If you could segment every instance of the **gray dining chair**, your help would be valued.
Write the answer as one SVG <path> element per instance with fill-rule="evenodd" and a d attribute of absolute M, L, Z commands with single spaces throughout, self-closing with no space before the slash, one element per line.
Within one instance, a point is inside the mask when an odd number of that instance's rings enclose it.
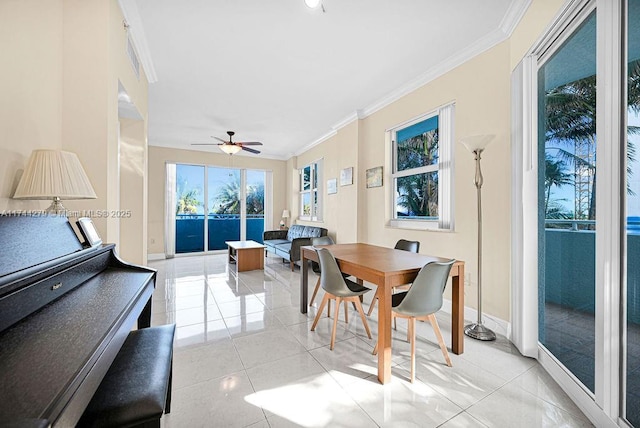
<path fill-rule="evenodd" d="M 420 241 L 411 241 L 403 239 L 399 239 L 394 248 L 395 249 L 416 253 L 420 252 L 419 251 L 420 245 Z M 382 288 L 378 287 L 371 303 L 368 311 L 366 316 L 371 316 L 374 308 L 379 299 Z M 404 285 L 398 286 L 403 287 Z"/>
<path fill-rule="evenodd" d="M 408 334 L 408 339 L 411 344 L 411 383 L 415 378 L 415 320 L 429 320 L 432 326 L 446 362 L 447 366 L 451 367 L 452 363 L 436 318 L 435 313 L 440 310 L 443 304 L 443 295 L 451 268 L 455 260 L 444 262 L 429 262 L 421 269 L 408 291 L 392 295 L 392 318 L 405 318 L 409 319 Z M 378 349 L 378 343 L 374 349 L 374 356 Z"/>
<path fill-rule="evenodd" d="M 370 339 L 372 338 L 368 324 L 359 298 L 371 289 L 345 278 L 342 274 L 334 257 L 328 249 L 324 248 L 316 249 L 317 251 L 321 273 L 320 280 L 320 284 L 325 293 L 311 328 L 311 331 L 314 331 L 321 316 L 325 305 L 331 300 L 336 301 L 330 349 L 333 350 L 335 342 L 336 331 L 340 308 L 340 303 L 343 301 L 353 303 L 359 313 L 364 325 L 367 334 Z"/>
<path fill-rule="evenodd" d="M 315 262 L 312 262 L 312 269 L 318 276 L 309 304 L 309 306 L 313 306 L 314 301 L 320 287 L 320 280 L 321 270 L 319 264 Z M 329 245 L 334 245 L 335 243 L 330 236 L 323 236 L 319 237 L 311 238 L 311 242 L 312 246 Z M 345 322 L 348 322 L 348 309 L 346 300 L 344 304 L 345 308 Z M 332 303 L 328 302 L 327 307 L 327 316 L 330 317 L 331 308 L 331 304 Z M 344 273 L 341 274 L 346 278 L 351 275 Z"/>

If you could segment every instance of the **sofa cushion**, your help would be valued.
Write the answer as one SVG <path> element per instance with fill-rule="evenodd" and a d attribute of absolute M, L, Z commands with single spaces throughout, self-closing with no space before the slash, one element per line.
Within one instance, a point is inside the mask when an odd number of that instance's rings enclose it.
<path fill-rule="evenodd" d="M 270 247 L 275 247 L 281 244 L 288 243 L 289 243 L 289 241 L 285 239 L 274 239 L 272 240 L 266 240 L 264 241 L 264 245 Z"/>
<path fill-rule="evenodd" d="M 276 251 L 287 253 L 290 253 L 291 248 L 292 244 L 291 242 L 286 241 L 283 243 L 281 243 L 275 246 Z"/>
<path fill-rule="evenodd" d="M 292 225 L 287 234 L 287 240 L 291 241 L 296 238 L 305 238 L 318 237 L 322 236 L 323 228 L 318 227 L 314 226 L 296 225 Z"/>

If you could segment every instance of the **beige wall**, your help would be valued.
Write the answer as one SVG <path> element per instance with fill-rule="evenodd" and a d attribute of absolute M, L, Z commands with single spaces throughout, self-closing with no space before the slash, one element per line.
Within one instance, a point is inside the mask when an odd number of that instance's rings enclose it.
<path fill-rule="evenodd" d="M 325 178 L 338 177 L 340 168 L 354 166 L 354 186 L 338 187 L 337 195 L 325 195 L 325 218 L 322 225 L 340 242 L 363 242 L 392 247 L 399 238 L 414 239 L 421 241 L 421 253 L 460 259 L 466 261 L 465 289 L 466 305 L 476 308 L 477 274 L 476 195 L 473 180 L 475 169 L 473 157 L 459 142 L 463 137 L 476 134 L 495 134 L 496 138 L 486 150 L 482 160 L 484 179 L 483 194 L 483 311 L 504 320 L 510 320 L 510 215 L 511 207 L 510 77 L 511 71 L 553 18 L 563 3 L 559 0 L 549 1 L 535 0 L 510 39 L 499 44 L 366 118 L 355 121 L 338 131 L 336 135 L 297 157 L 294 165 L 298 167 L 318 158 L 324 158 Z M 398 229 L 388 226 L 390 191 L 390 150 L 385 139 L 385 130 L 451 102 L 455 102 L 454 191 L 455 232 Z M 384 166 L 384 187 L 366 189 L 365 169 Z M 295 185 L 290 204 L 298 205 Z"/>
<path fill-rule="evenodd" d="M 220 151 L 214 146 L 210 152 L 195 151 L 149 146 L 148 214 L 148 254 L 164 254 L 165 196 L 165 164 L 169 162 L 188 164 L 263 170 L 272 172 L 273 190 L 272 212 L 273 224 L 265 226 L 265 230 L 277 229 L 281 218 L 282 211 L 290 208 L 286 205 L 287 185 L 286 171 L 288 170 L 286 161 L 268 159 L 260 156 L 230 156 L 225 154 L 212 152 L 213 150 Z"/>
<path fill-rule="evenodd" d="M 54 0 L 43 2 L 39 0 L 5 0 L 0 3 L 0 51 L 2 55 L 2 64 L 0 72 L 0 210 L 44 209 L 50 204 L 40 201 L 24 201 L 11 199 L 31 151 L 38 148 L 61 148 L 61 114 L 62 77 L 63 69 L 61 51 L 63 42 L 62 31 L 63 19 L 62 0 Z"/>
<path fill-rule="evenodd" d="M 129 262 L 139 264 L 145 264 L 147 260 L 147 240 L 142 238 L 146 237 L 147 223 L 147 198 L 141 196 L 147 194 L 146 167 L 147 150 L 146 141 L 146 127 L 144 121 L 124 118 L 120 118 L 120 150 L 119 157 L 120 169 L 119 213 L 121 214 L 119 231 L 120 245 L 119 253 L 120 257 Z"/>
<path fill-rule="evenodd" d="M 10 199 L 30 153 L 35 148 L 57 148 L 74 152 L 78 155 L 97 194 L 97 200 L 69 201 L 64 203 L 69 210 L 119 210 L 119 131 L 117 95 L 119 81 L 125 87 L 146 124 L 147 111 L 147 85 L 145 77 L 136 78 L 126 56 L 126 32 L 122 24 L 123 19 L 117 0 L 50 0 L 6 0 L 0 3 L 0 45 L 3 56 L 3 65 L 0 69 L 0 85 L 3 95 L 0 99 L 0 170 L 0 209 L 45 209 L 49 203 L 42 201 L 19 201 Z M 118 243 L 120 219 L 113 217 L 108 219 L 93 217 L 103 240 Z M 138 192 L 139 199 L 145 200 L 146 187 L 142 186 Z"/>

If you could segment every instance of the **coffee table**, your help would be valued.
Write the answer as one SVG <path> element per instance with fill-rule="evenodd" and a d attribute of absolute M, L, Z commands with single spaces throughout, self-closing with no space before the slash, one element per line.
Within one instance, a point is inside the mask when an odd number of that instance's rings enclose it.
<path fill-rule="evenodd" d="M 250 240 L 245 241 L 225 241 L 228 247 L 228 260 L 229 264 L 236 264 L 237 270 L 239 272 L 254 270 L 260 270 L 264 269 L 264 252 L 265 246 L 257 242 Z"/>

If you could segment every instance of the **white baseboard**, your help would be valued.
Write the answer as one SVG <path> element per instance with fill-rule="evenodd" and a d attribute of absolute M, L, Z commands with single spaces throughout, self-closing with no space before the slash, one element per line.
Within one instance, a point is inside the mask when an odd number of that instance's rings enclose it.
<path fill-rule="evenodd" d="M 159 260 L 163 260 L 166 258 L 164 253 L 155 253 L 151 254 L 148 254 L 147 259 L 149 261 Z"/>
<path fill-rule="evenodd" d="M 484 325 L 496 333 L 504 336 L 511 341 L 511 326 L 510 322 L 498 318 L 487 314 L 483 314 L 483 318 L 482 320 Z M 476 309 L 465 306 L 464 311 L 464 320 L 471 322 L 477 322 L 477 311 Z M 441 311 L 451 314 L 452 304 L 451 300 L 444 299 Z"/>

